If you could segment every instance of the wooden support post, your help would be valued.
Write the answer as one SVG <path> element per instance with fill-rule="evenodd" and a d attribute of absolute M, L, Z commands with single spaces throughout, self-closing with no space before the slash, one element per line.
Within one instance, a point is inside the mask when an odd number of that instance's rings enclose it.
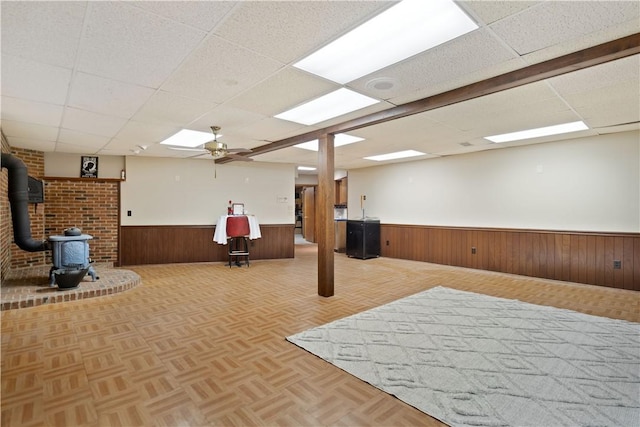
<path fill-rule="evenodd" d="M 333 211 L 335 199 L 334 166 L 334 134 L 324 134 L 319 139 L 318 164 L 318 196 L 316 200 L 316 237 L 318 244 L 318 294 L 325 297 L 334 296 L 334 222 Z"/>

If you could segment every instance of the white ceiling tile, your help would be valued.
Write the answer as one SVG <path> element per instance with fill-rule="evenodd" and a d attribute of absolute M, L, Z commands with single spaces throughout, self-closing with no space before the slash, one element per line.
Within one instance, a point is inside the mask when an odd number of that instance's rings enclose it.
<path fill-rule="evenodd" d="M 165 145 L 154 145 L 147 149 L 146 151 L 135 154 L 138 156 L 148 156 L 146 155 L 154 156 L 167 157 L 190 158 L 195 157 L 205 153 L 206 152 L 199 151 L 175 150 Z"/>
<path fill-rule="evenodd" d="M 450 126 L 477 136 L 486 136 L 553 125 L 580 120 L 579 116 L 574 113 L 564 101 L 556 97 L 527 103 L 519 102 L 508 104 L 485 102 L 475 104 L 480 108 L 474 109 L 458 104 L 447 107 L 441 111 L 428 112 L 428 116 Z"/>
<path fill-rule="evenodd" d="M 590 127 L 596 129 L 602 127 L 607 127 L 629 123 L 637 123 L 640 119 L 640 103 L 629 103 L 623 104 L 613 101 L 608 104 L 602 104 L 582 107 L 576 110 L 584 119 L 585 123 Z"/>
<path fill-rule="evenodd" d="M 253 124 L 259 121 L 249 120 L 245 121 L 240 118 L 245 115 L 236 116 L 228 109 L 224 109 L 219 112 L 224 114 L 212 114 L 201 119 L 191 124 L 189 129 L 199 130 L 205 132 L 211 132 L 210 126 L 221 126 L 218 136 L 218 140 L 227 144 L 229 148 L 243 148 L 250 149 L 259 146 L 264 145 L 266 142 L 259 138 L 255 138 L 245 131 L 251 128 Z M 234 123 L 238 124 L 240 127 L 226 126 Z M 213 139 L 213 133 L 210 138 Z"/>
<path fill-rule="evenodd" d="M 588 107 L 602 105 L 618 104 L 623 108 L 630 108 L 640 105 L 640 81 L 622 81 L 619 83 L 604 87 L 596 88 L 593 90 L 565 95 L 563 97 L 571 106 L 577 110 L 583 107 Z M 634 99 L 629 97 L 630 94 L 635 94 Z"/>
<path fill-rule="evenodd" d="M 70 95 L 68 105 L 80 109 L 118 117 L 129 118 L 138 111 L 143 104 L 150 98 L 154 91 L 148 88 L 134 85 L 83 73 L 77 73 L 71 86 Z"/>
<path fill-rule="evenodd" d="M 625 124 L 613 126 L 605 127 L 600 127 L 594 130 L 600 135 L 616 133 L 620 132 L 624 132 L 639 131 L 640 129 L 640 123 L 628 123 L 630 124 Z"/>
<path fill-rule="evenodd" d="M 328 127 L 371 114 L 392 108 L 394 106 L 389 103 L 384 101 L 380 101 L 380 102 L 364 108 L 357 110 L 353 112 L 342 115 L 332 119 L 317 123 L 313 126 L 320 128 Z M 312 128 L 308 129 L 312 131 Z"/>
<path fill-rule="evenodd" d="M 149 145 L 158 143 L 179 131 L 181 127 L 177 126 L 154 124 L 144 123 L 133 121 L 129 121 L 120 131 L 116 136 L 115 140 L 132 148 L 137 144 L 144 145 Z"/>
<path fill-rule="evenodd" d="M 363 138 L 367 141 L 379 139 L 389 141 L 401 138 L 419 140 L 425 137 L 435 126 L 441 126 L 439 123 L 429 118 L 426 114 L 422 113 L 409 116 L 396 120 L 386 122 L 349 132 L 350 135 L 358 136 Z"/>
<path fill-rule="evenodd" d="M 99 146 L 94 146 L 82 144 L 78 145 L 79 144 L 57 142 L 56 146 L 54 151 L 60 153 L 73 153 L 91 155 L 96 154 L 99 150 Z M 80 168 L 80 163 L 77 167 Z"/>
<path fill-rule="evenodd" d="M 263 141 L 264 144 L 305 133 L 313 129 L 300 124 L 273 118 L 267 118 L 243 127 L 236 130 L 235 134 L 252 140 Z"/>
<path fill-rule="evenodd" d="M 111 150 L 102 148 L 104 149 L 102 149 L 98 150 L 95 154 L 99 156 L 127 156 L 132 155 L 134 154 L 127 149 L 115 149 Z"/>
<path fill-rule="evenodd" d="M 339 89 L 341 86 L 327 80 L 321 79 L 305 72 L 289 67 L 282 70 L 266 80 L 256 85 L 228 102 L 229 105 L 249 111 L 253 111 L 268 116 L 273 116 L 309 100 Z"/>
<path fill-rule="evenodd" d="M 26 122 L 7 120 L 2 120 L 2 130 L 6 137 L 10 137 L 15 136 L 29 139 L 38 140 L 55 141 L 58 134 L 58 126 L 52 126 L 40 125 Z"/>
<path fill-rule="evenodd" d="M 457 145 L 463 142 L 468 142 L 483 136 L 579 120 L 580 119 L 567 105 L 562 99 L 558 98 L 544 82 L 540 82 L 518 88 L 512 91 L 505 91 L 466 102 L 456 104 L 353 132 L 358 136 L 364 137 L 373 142 L 383 139 L 398 141 L 401 145 L 406 143 L 406 138 L 420 145 L 412 147 L 422 151 L 440 153 L 453 151 L 464 152 Z"/>
<path fill-rule="evenodd" d="M 14 55 L 52 65 L 69 68 L 73 67 L 76 57 L 76 53 L 82 29 L 87 2 L 79 2 L 3 1 L 1 5 L 2 11 L 1 27 L 2 53 Z"/>
<path fill-rule="evenodd" d="M 459 103 L 432 110 L 425 113 L 427 117 L 442 123 L 458 123 L 456 117 L 465 118 L 472 118 L 477 114 L 486 114 L 487 110 L 494 113 L 512 109 L 517 106 L 529 105 L 542 102 L 551 99 L 555 99 L 558 97 L 545 82 L 537 82 L 506 91 L 502 91 L 492 94 L 476 98 L 463 103 Z"/>
<path fill-rule="evenodd" d="M 251 50 L 285 63 L 289 63 L 315 50 L 390 6 L 393 2 L 374 1 L 370 2 L 316 1 L 303 2 L 299 1 L 266 1 L 264 2 L 246 2 L 214 32 L 220 36 Z"/>
<path fill-rule="evenodd" d="M 305 166 L 317 166 L 318 160 L 318 153 L 294 147 L 291 147 L 255 156 L 253 156 L 254 160 L 260 161 L 277 162 L 282 162 L 285 158 L 288 163 Z"/>
<path fill-rule="evenodd" d="M 178 126 L 185 127 L 190 123 L 216 107 L 218 104 L 184 97 L 171 93 L 163 91 L 157 91 L 131 119 L 142 122 L 170 124 Z"/>
<path fill-rule="evenodd" d="M 403 102 L 416 99 L 418 91 L 436 86 L 462 77 L 517 58 L 486 29 L 479 29 L 428 51 L 349 83 L 348 86 L 354 88 L 364 94 L 384 99 L 395 99 L 402 98 Z M 397 86 L 388 90 L 377 90 L 367 83 L 378 78 L 389 78 L 397 82 Z M 446 91 L 454 87 L 446 87 Z"/>
<path fill-rule="evenodd" d="M 64 117 L 62 123 L 62 128 L 83 132 L 94 135 L 108 137 L 112 137 L 126 124 L 126 119 L 120 117 L 110 116 L 72 108 L 65 108 Z"/>
<path fill-rule="evenodd" d="M 190 56 L 162 87 L 162 89 L 180 95 L 215 103 L 221 103 L 238 94 L 274 73 L 283 66 L 281 63 L 242 48 L 217 37 L 210 37 L 195 51 Z"/>
<path fill-rule="evenodd" d="M 59 126 L 61 121 L 64 107 L 60 105 L 55 105 L 30 101 L 18 98 L 14 98 L 6 96 L 2 96 L 1 101 L 0 113 L 3 120 L 15 120 L 50 126 Z"/>
<path fill-rule="evenodd" d="M 61 105 L 65 103 L 71 75 L 71 70 L 37 62 L 9 55 L 2 55 L 2 95 L 33 101 Z"/>
<path fill-rule="evenodd" d="M 158 144 L 154 145 L 149 145 L 144 151 L 136 145 L 132 145 L 129 141 L 125 141 L 114 139 L 100 149 L 98 153 L 106 155 L 118 155 L 142 157 L 176 157 L 183 158 L 188 156 L 178 152 L 167 150 L 167 147 Z"/>
<path fill-rule="evenodd" d="M 210 126 L 219 126 L 223 129 L 220 132 L 222 138 L 236 127 L 243 127 L 248 126 L 265 118 L 263 115 L 248 111 L 223 105 L 215 108 L 197 120 L 190 123 L 189 128 L 195 130 L 210 131 Z"/>
<path fill-rule="evenodd" d="M 557 90 L 559 94 L 565 97 L 572 94 L 587 93 L 592 90 L 617 85 L 624 82 L 630 82 L 636 84 L 640 88 L 640 54 L 629 57 L 609 62 L 552 78 L 547 81 Z"/>
<path fill-rule="evenodd" d="M 480 30 L 355 82 L 350 85 L 387 103 L 310 127 L 270 117 L 308 99 L 329 92 L 337 85 L 292 68 L 291 62 L 334 39 L 391 2 L 225 2 L 203 1 L 97 2 L 2 2 L 2 126 L 11 146 L 46 151 L 130 155 L 137 145 L 150 146 L 138 156 L 189 157 L 192 153 L 171 152 L 157 143 L 185 127 L 208 131 L 212 124 L 223 126 L 221 139 L 233 147 L 252 148 L 307 132 L 463 86 L 536 63 L 638 32 L 639 20 L 635 3 L 604 2 L 512 1 L 462 1 L 458 4 L 482 25 Z M 363 156 L 404 148 L 449 155 L 511 146 L 491 144 L 480 137 L 518 128 L 583 118 L 593 134 L 621 130 L 633 125 L 611 128 L 613 124 L 639 119 L 640 54 L 631 59 L 615 61 L 600 66 L 387 123 L 350 132 L 367 140 L 336 149 L 336 168 L 377 166 L 381 163 L 362 160 Z M 256 156 L 264 161 L 317 163 L 317 154 L 293 148 Z M 366 86 L 371 79 L 393 77 L 398 85 L 387 91 Z M 523 50 L 547 46 L 519 57 L 509 45 L 510 41 Z M 62 142 L 47 141 L 62 122 Z M 147 86 L 159 84 L 167 76 L 160 92 Z M 56 65 L 71 66 L 81 66 L 72 72 Z M 129 81 L 144 82 L 146 86 L 125 83 Z M 100 78 L 105 74 L 118 78 Z"/>
<path fill-rule="evenodd" d="M 403 133 L 398 136 L 394 134 L 387 135 L 386 130 L 371 139 L 367 139 L 367 144 L 361 145 L 362 149 L 355 153 L 348 153 L 353 155 L 357 154 L 362 157 L 374 154 L 369 147 L 369 145 L 377 151 L 381 151 L 382 147 L 377 146 L 384 145 L 386 141 L 393 141 L 398 140 L 398 145 L 406 149 L 412 149 L 423 152 L 433 154 L 437 154 L 445 149 L 456 148 L 461 148 L 460 143 L 466 143 L 470 138 L 466 133 L 449 128 L 445 125 L 437 125 L 428 129 L 421 135 L 415 138 L 405 138 Z"/>
<path fill-rule="evenodd" d="M 558 57 L 607 42 L 638 33 L 639 27 L 638 17 L 630 20 L 581 37 L 526 54 L 522 58 L 528 64 L 534 64 Z"/>
<path fill-rule="evenodd" d="M 110 138 L 67 129 L 61 129 L 58 138 L 57 142 L 60 143 L 86 147 L 94 151 L 100 148 L 109 142 Z"/>
<path fill-rule="evenodd" d="M 388 99 L 388 101 L 396 105 L 404 104 L 413 101 L 426 98 L 434 95 L 439 94 L 484 80 L 495 76 L 500 75 L 522 68 L 526 65 L 521 58 L 516 58 L 499 64 L 492 65 L 472 73 L 423 87 L 412 92 L 406 91 L 397 96 Z"/>
<path fill-rule="evenodd" d="M 560 100 L 551 100 L 543 102 L 539 105 L 523 106 L 519 109 L 507 110 L 501 112 L 502 116 L 491 115 L 487 114 L 484 118 L 476 117 L 465 122 L 466 131 L 479 136 L 488 136 L 516 131 L 532 129 L 560 124 L 573 122 L 581 120 L 581 117 Z"/>
<path fill-rule="evenodd" d="M 459 1 L 458 4 L 473 17 L 477 19 L 479 22 L 487 25 L 506 17 L 520 12 L 540 2 L 541 1 L 526 1 L 522 0 L 518 1 L 509 0 L 487 1 L 480 1 L 474 0 L 468 1 Z"/>
<path fill-rule="evenodd" d="M 113 153 L 117 152 L 120 155 L 138 155 L 144 151 L 146 155 L 146 150 L 142 150 L 136 145 L 146 145 L 144 144 L 135 144 L 130 141 L 116 139 L 112 139 L 105 145 L 100 148 L 100 153 Z M 151 152 L 153 152 L 152 146 L 150 144 L 148 149 Z M 137 150 L 138 154 L 135 154 Z"/>
<path fill-rule="evenodd" d="M 8 140 L 11 147 L 28 149 L 37 151 L 48 152 L 54 152 L 56 143 L 54 140 L 49 141 L 47 140 L 35 140 L 27 138 L 17 137 L 7 137 Z"/>
<path fill-rule="evenodd" d="M 132 4 L 136 7 L 142 8 L 164 17 L 171 19 L 177 22 L 197 28 L 209 32 L 224 19 L 227 15 L 235 7 L 237 2 L 229 1 L 191 1 L 187 8 L 184 1 L 139 1 Z"/>
<path fill-rule="evenodd" d="M 496 145 L 492 147 L 490 146 L 478 146 L 470 145 L 472 146 L 450 145 L 447 146 L 443 146 L 438 148 L 434 147 L 432 153 L 439 156 L 443 156 L 460 155 L 475 152 L 488 150 L 492 149 L 496 149 L 501 148 Z"/>
<path fill-rule="evenodd" d="M 636 25 L 640 16 L 640 2 L 636 1 L 546 1 L 492 24 L 490 27 L 515 50 L 522 55 L 539 50 L 595 32 L 635 19 Z"/>
<path fill-rule="evenodd" d="M 88 21 L 79 54 L 78 69 L 85 72 L 154 88 L 158 88 L 205 36 L 204 32 L 174 22 L 130 5 L 125 2 L 90 2 Z"/>
<path fill-rule="evenodd" d="M 515 141 L 508 142 L 496 144 L 490 144 L 488 147 L 499 149 L 500 148 L 504 148 L 528 145 L 545 143 L 561 141 L 574 139 L 597 135 L 596 131 L 589 129 L 587 130 L 545 137 L 530 139 Z"/>
<path fill-rule="evenodd" d="M 135 143 L 132 142 L 132 141 L 115 138 L 112 139 L 106 144 L 101 148 L 101 151 L 117 152 L 121 153 L 125 153 L 128 155 L 132 154 L 131 150 L 137 148 Z"/>

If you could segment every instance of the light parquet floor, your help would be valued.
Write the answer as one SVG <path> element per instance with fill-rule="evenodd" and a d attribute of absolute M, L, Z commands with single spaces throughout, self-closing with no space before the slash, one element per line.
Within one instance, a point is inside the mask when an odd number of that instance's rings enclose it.
<path fill-rule="evenodd" d="M 285 341 L 286 336 L 440 285 L 463 290 L 575 310 L 596 315 L 640 322 L 640 293 L 392 259 L 355 260 L 338 253 L 335 257 L 335 296 L 327 299 L 317 295 L 315 245 L 297 246 L 294 260 L 253 260 L 250 267 L 232 267 L 219 263 L 142 266 L 130 268 L 142 277 L 142 284 L 130 290 L 109 296 L 2 312 L 1 381 L 1 426 L 344 426 L 414 426 L 442 425 L 434 419 Z"/>

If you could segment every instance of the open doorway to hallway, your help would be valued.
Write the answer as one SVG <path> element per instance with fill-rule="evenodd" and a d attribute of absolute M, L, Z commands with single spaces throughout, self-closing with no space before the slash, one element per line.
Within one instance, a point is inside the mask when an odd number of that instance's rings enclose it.
<path fill-rule="evenodd" d="M 300 186 L 296 186 L 295 192 L 296 198 L 296 218 L 295 233 L 296 241 L 300 240 L 312 243 L 316 243 L 315 234 L 315 204 L 316 185 L 302 185 Z"/>
<path fill-rule="evenodd" d="M 303 241 L 310 243 L 317 243 L 316 232 L 317 227 L 316 220 L 317 216 L 316 212 L 317 182 L 313 182 L 308 179 L 309 183 L 296 183 L 295 190 L 295 203 L 296 215 L 295 236 L 296 242 Z M 336 252 L 345 252 L 346 248 L 346 234 L 347 206 L 348 197 L 347 190 L 347 179 L 346 172 L 342 172 L 342 175 L 335 178 L 334 223 L 335 236 L 334 243 Z"/>

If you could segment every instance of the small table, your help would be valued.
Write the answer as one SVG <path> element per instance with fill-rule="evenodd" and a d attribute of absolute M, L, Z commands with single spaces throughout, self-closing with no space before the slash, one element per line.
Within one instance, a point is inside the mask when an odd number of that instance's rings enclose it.
<path fill-rule="evenodd" d="M 228 237 L 226 231 L 226 222 L 229 215 L 220 216 L 216 225 L 213 239 L 216 243 L 226 245 L 228 242 Z M 256 216 L 252 215 L 247 215 L 250 230 L 249 239 L 252 240 L 261 238 L 261 232 L 259 224 Z"/>

